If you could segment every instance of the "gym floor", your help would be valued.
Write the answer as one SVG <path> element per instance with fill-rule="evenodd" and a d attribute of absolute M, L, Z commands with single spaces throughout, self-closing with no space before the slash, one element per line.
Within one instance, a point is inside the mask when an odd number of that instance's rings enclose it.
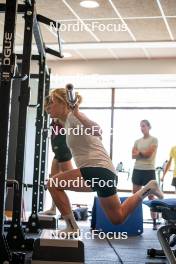
<path fill-rule="evenodd" d="M 136 263 L 143 264 L 158 264 L 156 263 L 165 264 L 169 264 L 165 258 L 155 259 L 157 258 L 151 258 L 147 257 L 147 248 L 154 248 L 159 249 L 161 248 L 157 238 L 157 231 L 152 231 L 152 226 L 149 222 L 148 224 L 144 224 L 144 231 L 142 235 L 134 237 L 130 237 L 126 239 L 101 239 L 97 238 L 93 239 L 83 239 L 84 244 L 85 248 L 85 264 L 138 264 Z M 80 222 L 80 226 L 83 233 L 89 231 L 90 224 L 87 222 Z M 26 261 L 26 264 L 31 264 L 31 254 L 28 254 Z"/>
<path fill-rule="evenodd" d="M 79 221 L 78 223 L 82 234 L 85 250 L 85 264 L 169 264 L 165 258 L 153 258 L 147 257 L 147 249 L 153 248 L 157 249 L 161 249 L 161 247 L 157 237 L 157 231 L 152 231 L 152 221 L 150 217 L 150 211 L 147 205 L 143 205 L 143 212 L 144 230 L 142 235 L 130 237 L 126 239 L 119 238 L 115 239 L 101 239 L 96 236 L 92 239 L 86 239 L 85 234 L 87 231 L 90 235 L 90 218 L 86 221 Z M 26 264 L 31 264 L 31 254 L 29 253 L 26 260 Z M 64 221 L 59 219 L 59 228 L 64 228 Z M 164 220 L 160 218 L 158 228 L 163 224 L 164 224 Z M 165 195 L 168 197 L 171 197 L 169 195 Z"/>
<path fill-rule="evenodd" d="M 112 264 L 119 263 L 130 264 L 135 263 L 133 264 L 141 263 L 139 264 L 160 263 L 168 263 L 163 259 L 157 260 L 155 259 L 147 258 L 147 249 L 152 247 L 159 249 L 160 247 L 159 243 L 157 239 L 156 231 L 152 231 L 151 227 L 145 227 L 143 235 L 135 237 L 130 237 L 126 240 L 118 239 L 108 240 L 104 239 L 100 241 L 100 239 L 94 240 L 88 240 L 84 241 L 85 247 L 85 256 L 86 264 L 91 264 L 95 263 L 100 264 Z"/>

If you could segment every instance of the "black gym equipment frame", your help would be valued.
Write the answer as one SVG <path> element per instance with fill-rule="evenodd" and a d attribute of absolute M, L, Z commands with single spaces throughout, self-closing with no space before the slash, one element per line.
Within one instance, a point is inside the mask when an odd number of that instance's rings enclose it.
<path fill-rule="evenodd" d="M 28 242 L 25 237 L 21 223 L 21 203 L 23 183 L 24 155 L 25 138 L 26 118 L 27 108 L 29 100 L 30 89 L 29 84 L 29 78 L 36 78 L 36 74 L 30 74 L 30 60 L 33 59 L 37 60 L 42 56 L 44 60 L 47 52 L 55 56 L 62 58 L 60 40 L 58 32 L 59 52 L 46 48 L 43 42 L 39 25 L 38 20 L 42 20 L 41 22 L 46 24 L 51 23 L 59 28 L 60 25 L 54 21 L 39 15 L 37 20 L 35 5 L 35 0 L 26 0 L 24 5 L 17 5 L 17 1 L 6 0 L 6 4 L 0 4 L 0 12 L 6 12 L 5 18 L 4 35 L 2 62 L 2 71 L 1 75 L 2 83 L 1 87 L 4 88 L 8 85 L 8 89 L 3 91 L 0 98 L 1 108 L 0 120 L 2 125 L 0 128 L 1 139 L 0 144 L 1 153 L 3 158 L 0 162 L 0 178 L 2 181 L 0 188 L 1 193 L 0 202 L 0 231 L 1 236 L 0 243 L 0 251 L 4 253 L 0 260 L 9 260 L 11 256 L 9 252 L 8 243 L 11 249 L 20 250 L 28 248 Z M 18 130 L 17 143 L 16 160 L 15 175 L 16 189 L 14 193 L 12 222 L 6 238 L 4 236 L 3 220 L 6 183 L 6 168 L 8 163 L 7 160 L 8 140 L 9 118 L 9 111 L 12 77 L 15 78 L 21 79 L 20 95 L 19 100 L 19 109 Z M 16 54 L 17 59 L 22 59 L 22 68 L 20 76 L 14 76 L 15 61 L 13 53 L 15 30 L 16 13 L 24 13 L 25 24 L 23 48 L 23 54 Z M 4 50 L 8 43 L 5 38 L 5 32 L 12 32 L 12 39 L 10 44 L 11 52 L 9 57 L 10 65 L 3 65 L 3 63 L 5 56 Z M 39 55 L 31 55 L 32 39 L 33 30 L 38 49 Z M 46 76 L 50 74 L 46 66 L 44 70 L 46 72 Z M 4 98 L 8 99 L 5 106 L 4 105 Z M 14 18 L 13 23 L 11 19 Z"/>
<path fill-rule="evenodd" d="M 60 23 L 39 14 L 35 14 L 33 22 L 33 31 L 35 39 L 39 54 L 40 54 L 45 57 L 46 57 L 46 53 L 47 53 L 59 58 L 63 58 L 61 42 L 60 33 L 59 34 Z M 57 51 L 45 46 L 44 41 L 43 43 L 42 35 L 39 23 L 40 22 L 47 25 L 52 27 L 56 30 L 58 38 L 58 46 L 59 50 Z M 31 5 L 31 0 L 26 0 L 26 5 L 22 4 L 18 4 L 16 12 L 20 14 L 24 14 L 27 10 L 27 5 Z M 0 4 L 0 13 L 4 13 L 6 9 L 6 4 Z M 34 57 L 39 55 L 32 55 L 33 59 Z M 36 13 L 36 9 L 35 7 L 35 11 Z M 46 73 L 49 74 L 49 73 L 50 72 Z"/>
<path fill-rule="evenodd" d="M 45 56 L 44 58 L 41 54 L 41 58 L 39 62 L 39 75 L 38 92 L 37 105 L 36 126 L 35 144 L 34 159 L 33 183 L 32 198 L 32 210 L 31 215 L 28 222 L 27 228 L 28 232 L 33 233 L 38 233 L 40 230 L 40 223 L 38 217 L 38 202 L 39 190 L 39 186 L 41 175 L 41 173 L 45 174 L 45 168 L 42 168 L 41 164 L 42 160 L 42 151 L 44 151 L 43 155 L 44 153 L 45 155 L 45 149 L 42 150 L 42 145 L 43 137 L 42 132 L 44 125 L 44 113 L 43 104 L 45 96 L 45 77 L 46 73 L 45 69 L 46 67 L 45 60 Z M 44 187 L 44 183 L 42 189 L 42 185 L 41 188 L 42 190 Z M 45 156 L 44 158 L 44 163 L 45 161 Z"/>
<path fill-rule="evenodd" d="M 39 233 L 40 229 L 44 228 L 46 225 L 41 220 L 38 216 L 38 211 L 42 211 L 43 209 L 44 192 L 45 186 L 45 180 L 46 162 L 48 142 L 48 136 L 49 118 L 48 114 L 44 111 L 43 107 L 43 103 L 45 98 L 49 93 L 50 85 L 50 76 L 51 70 L 46 71 L 45 59 L 41 55 L 41 59 L 39 62 L 39 70 L 38 97 L 37 103 L 36 128 L 35 143 L 34 162 L 33 182 L 32 199 L 32 211 L 28 221 L 27 228 L 26 230 L 30 233 Z"/>
<path fill-rule="evenodd" d="M 48 133 L 49 121 L 49 117 L 45 110 L 44 112 L 44 120 L 43 129 L 42 146 L 41 165 L 41 170 L 40 179 L 39 190 L 38 209 L 38 211 L 43 211 L 44 190 L 43 187 L 45 183 L 45 174 L 47 165 L 46 158 L 48 156 L 48 152 L 47 152 L 49 144 L 48 143 Z M 49 69 L 49 74 L 46 73 L 45 78 L 45 97 L 49 95 L 50 85 L 50 79 L 51 69 Z"/>
<path fill-rule="evenodd" d="M 11 113 L 10 109 L 10 105 L 12 90 L 12 79 L 14 72 L 14 68 L 15 63 L 14 58 L 14 53 L 16 22 L 16 16 L 18 0 L 10 1 L 12 0 L 6 0 L 6 8 L 4 29 L 3 44 L 2 60 L 1 71 L 1 85 L 0 108 L 0 158 L 0 182 L 1 180 L 0 189 L 0 253 L 1 251 L 0 258 L 0 263 L 7 261 L 11 262 L 11 254 L 9 249 L 8 244 L 4 235 L 4 214 L 6 191 L 7 168 L 8 158 L 8 154 L 9 132 L 9 127 L 10 129 L 9 122 Z"/>
<path fill-rule="evenodd" d="M 25 21 L 24 31 L 23 54 L 21 72 L 21 76 L 28 76 L 25 80 L 21 82 L 19 102 L 19 109 L 18 128 L 17 143 L 16 160 L 15 175 L 15 179 L 18 183 L 18 189 L 17 187 L 14 193 L 13 204 L 12 222 L 7 234 L 7 240 L 9 245 L 11 249 L 19 250 L 26 249 L 31 249 L 33 240 L 27 240 L 24 233 L 21 222 L 21 205 L 23 185 L 24 158 L 25 144 L 26 117 L 27 115 L 27 107 L 29 103 L 30 93 L 30 89 L 29 85 L 30 75 L 31 52 L 32 46 L 33 26 L 33 22 L 35 14 L 35 0 L 32 0 L 30 4 L 28 1 L 26 1 L 24 17 Z"/>
<path fill-rule="evenodd" d="M 34 23 L 33 28 L 36 44 L 37 44 L 38 52 L 41 56 L 41 60 L 39 62 L 39 79 L 38 100 L 37 104 L 40 106 L 37 108 L 36 129 L 35 149 L 34 160 L 34 168 L 33 181 L 32 204 L 32 210 L 31 215 L 29 218 L 27 228 L 28 232 L 33 233 L 38 233 L 42 227 L 38 215 L 38 211 L 43 211 L 43 203 L 44 187 L 45 171 L 46 151 L 48 124 L 48 118 L 47 114 L 43 110 L 43 105 L 44 97 L 49 94 L 50 82 L 50 72 L 47 67 L 45 63 L 46 57 L 46 53 L 56 56 L 63 59 L 60 40 L 59 31 L 60 24 L 52 20 L 41 15 L 37 15 L 34 19 Z M 51 49 L 46 47 L 43 40 L 39 22 L 48 25 L 52 25 L 56 28 L 57 27 L 58 42 L 59 46 L 59 51 L 55 51 Z M 43 129 L 43 134 L 41 133 Z"/>

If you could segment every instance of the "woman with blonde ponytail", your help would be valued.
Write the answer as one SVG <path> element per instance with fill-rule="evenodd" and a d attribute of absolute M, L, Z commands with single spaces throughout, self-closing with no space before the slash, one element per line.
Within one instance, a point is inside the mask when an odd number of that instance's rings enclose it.
<path fill-rule="evenodd" d="M 59 118 L 64 127 L 64 133 L 66 133 L 66 141 L 69 148 L 70 149 L 77 168 L 66 172 L 56 174 L 53 178 L 49 180 L 47 186 L 56 205 L 66 222 L 66 228 L 59 231 L 58 235 L 64 234 L 65 235 L 79 234 L 79 229 L 72 212 L 70 202 L 66 193 L 65 190 L 68 190 L 80 192 L 89 192 L 96 191 L 100 201 L 101 205 L 110 221 L 114 224 L 121 224 L 127 217 L 138 205 L 144 198 L 150 194 L 153 194 L 160 198 L 164 198 L 155 180 L 151 181 L 145 186 L 143 188 L 127 199 L 121 204 L 117 194 L 117 177 L 115 168 L 102 143 L 101 138 L 101 128 L 97 123 L 89 119 L 86 115 L 79 111 L 79 106 L 82 100 L 81 96 L 76 92 L 77 99 L 74 108 L 68 103 L 66 89 L 63 88 L 54 90 L 51 94 L 50 110 L 49 111 L 51 118 Z"/>

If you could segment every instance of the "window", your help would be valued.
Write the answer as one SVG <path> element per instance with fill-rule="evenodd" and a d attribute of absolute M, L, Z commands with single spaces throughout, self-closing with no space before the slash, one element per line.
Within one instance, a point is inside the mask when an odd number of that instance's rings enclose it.
<path fill-rule="evenodd" d="M 81 107 L 93 107 L 91 108 L 100 107 L 111 107 L 111 89 L 80 89 L 79 91 L 81 96 L 83 97 L 83 101 L 81 105 Z"/>
<path fill-rule="evenodd" d="M 163 164 L 169 157 L 170 148 L 176 144 L 175 136 L 176 134 L 176 126 L 175 122 L 176 110 L 160 110 L 152 110 L 148 109 L 140 110 L 119 109 L 115 111 L 114 119 L 113 142 L 113 162 L 116 166 L 119 162 L 123 162 L 124 167 L 125 171 L 130 171 L 130 177 L 131 177 L 134 161 L 131 157 L 131 151 L 135 140 L 143 136 L 140 131 L 140 120 L 144 119 L 148 119 L 152 125 L 151 134 L 152 135 L 158 138 L 158 148 L 156 158 L 156 167 L 161 167 Z M 169 184 L 171 183 L 172 173 L 168 173 L 168 174 L 164 183 L 164 190 L 168 190 L 170 191 L 175 189 Z M 129 182 L 123 182 L 118 187 L 123 189 L 125 187 L 121 185 L 126 185 L 130 186 Z M 123 177 L 124 175 L 119 174 Z"/>
<path fill-rule="evenodd" d="M 115 107 L 176 107 L 175 99 L 176 97 L 176 89 L 168 88 L 163 89 L 163 88 L 143 88 L 137 89 L 116 89 L 115 94 Z"/>
<path fill-rule="evenodd" d="M 176 144 L 175 140 L 176 128 L 175 120 L 176 110 L 176 105 L 175 101 L 176 95 L 176 89 L 172 88 L 139 88 L 135 89 L 115 89 L 115 109 L 114 118 L 113 141 L 113 161 L 116 166 L 119 162 L 123 162 L 125 171 L 130 171 L 130 176 L 131 176 L 134 163 L 131 157 L 131 152 L 135 139 L 142 137 L 140 130 L 140 120 L 147 119 L 150 121 L 152 126 L 151 135 L 158 137 L 159 144 L 156 159 L 156 167 L 161 167 L 165 160 L 169 159 L 169 152 L 171 147 Z M 164 183 L 164 190 L 173 191 L 174 189 L 171 185 L 172 172 L 169 172 L 167 178 Z M 125 188 L 122 186 L 130 186 L 129 182 L 119 180 L 119 188 Z M 156 174 L 163 173 L 158 171 L 157 170 Z"/>

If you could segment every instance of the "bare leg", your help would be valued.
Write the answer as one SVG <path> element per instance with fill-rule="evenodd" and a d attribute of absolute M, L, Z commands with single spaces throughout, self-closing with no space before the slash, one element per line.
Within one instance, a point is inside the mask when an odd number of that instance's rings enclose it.
<path fill-rule="evenodd" d="M 53 159 L 51 167 L 51 171 L 50 178 L 54 176 L 52 175 L 54 175 L 60 172 L 60 169 L 59 164 L 57 159 Z M 54 202 L 52 199 L 52 204 L 50 208 L 50 209 L 47 210 L 43 212 L 40 212 L 41 215 L 56 215 L 56 207 Z"/>
<path fill-rule="evenodd" d="M 69 199 L 64 189 L 69 190 L 71 190 L 83 192 L 88 192 L 92 191 L 90 187 L 85 186 L 85 184 L 84 180 L 83 180 L 79 169 L 75 169 L 75 170 L 65 172 L 55 175 L 48 183 L 48 188 L 55 203 L 57 207 L 61 213 L 63 217 L 66 222 L 67 227 L 63 230 L 60 230 L 58 233 L 59 236 L 63 234 L 64 232 L 64 235 L 72 235 L 79 234 L 79 227 L 78 227 L 73 214 L 72 211 Z M 75 183 L 76 183 L 78 187 L 75 187 Z"/>
<path fill-rule="evenodd" d="M 101 205 L 110 220 L 114 224 L 118 224 L 123 222 L 126 218 L 137 206 L 144 198 L 150 194 L 154 194 L 161 198 L 162 198 L 162 194 L 159 189 L 156 181 L 150 181 L 144 188 L 138 191 L 132 196 L 128 198 L 121 204 L 120 200 L 116 194 L 109 197 L 103 198 L 104 197 L 99 197 Z M 57 183 L 57 187 L 53 185 L 50 179 L 48 183 L 48 188 L 58 208 L 63 215 L 71 213 L 70 203 L 67 196 L 63 190 L 69 190 L 83 192 L 91 191 L 90 187 L 86 186 L 79 169 L 76 169 L 71 171 L 65 172 L 54 176 L 52 180 L 53 180 Z M 75 188 L 75 182 L 79 183 Z M 63 185 L 64 182 L 64 187 Z"/>
<path fill-rule="evenodd" d="M 71 161 L 71 160 L 64 162 L 58 162 L 58 160 L 57 159 L 53 159 L 51 168 L 51 172 L 50 177 L 52 177 L 57 174 L 68 170 L 72 170 L 73 168 Z M 50 209 L 40 213 L 43 213 L 41 214 L 48 215 L 55 215 L 56 213 L 56 206 L 54 201 L 52 198 L 52 204 Z"/>
<path fill-rule="evenodd" d="M 58 173 L 60 172 L 60 168 L 59 163 L 57 159 L 53 159 L 51 167 L 51 173 L 50 177 L 52 177 Z M 56 214 L 56 207 L 54 202 L 52 198 L 52 203 L 51 207 L 49 211 L 53 212 L 53 214 Z"/>
<path fill-rule="evenodd" d="M 141 201 L 141 199 L 140 197 L 137 193 L 132 196 L 128 198 L 121 204 L 121 203 L 118 196 L 116 195 L 115 195 L 105 198 L 100 197 L 100 203 L 105 212 L 109 218 L 112 224 L 120 224 L 124 222 L 127 217 L 138 205 Z"/>
<path fill-rule="evenodd" d="M 60 167 L 59 171 L 64 171 L 62 172 L 66 171 L 73 170 L 73 168 L 71 160 L 63 162 L 59 162 L 59 169 Z M 54 175 L 57 173 L 52 174 Z"/>
<path fill-rule="evenodd" d="M 63 172 L 63 171 L 72 170 L 73 168 L 71 161 L 71 160 L 63 162 L 58 162 L 58 160 L 57 159 L 53 159 L 51 167 L 51 172 L 50 177 L 52 177 L 57 174 Z M 56 213 L 56 206 L 52 198 L 52 204 L 50 209 L 44 212 L 42 212 L 42 214 L 51 215 L 55 215 Z M 64 195 L 66 195 L 65 193 Z"/>
<path fill-rule="evenodd" d="M 62 212 L 63 215 L 66 215 L 70 213 L 71 212 L 71 208 L 69 200 L 67 194 L 62 190 L 57 189 L 53 188 L 52 197 L 55 197 L 53 198 L 53 202 L 55 205 L 54 201 L 56 200 L 57 202 L 57 193 L 60 192 L 60 196 L 59 194 L 60 199 L 60 203 L 56 205 L 60 212 Z M 51 173 L 52 171 L 52 174 L 53 178 L 56 174 L 61 173 L 65 171 L 72 170 L 73 168 L 71 161 L 61 162 L 59 162 L 59 164 L 57 160 L 57 165 L 56 167 L 55 164 L 52 164 Z M 64 209 L 67 208 L 66 210 Z"/>
<path fill-rule="evenodd" d="M 157 183 L 155 180 L 151 180 L 148 184 L 145 185 L 142 189 L 138 190 L 135 194 L 128 198 L 121 204 L 119 199 L 117 195 L 115 195 L 105 198 L 100 198 L 100 201 L 103 208 L 109 218 L 113 224 L 120 224 L 124 222 L 124 221 L 127 217 L 138 205 L 144 198 L 151 194 L 155 194 L 158 198 L 163 199 L 163 193 L 161 192 Z"/>
<path fill-rule="evenodd" d="M 60 190 L 55 188 L 53 188 L 51 194 L 52 198 L 54 201 L 57 208 L 58 208 L 62 215 L 67 215 L 71 213 L 71 207 L 70 202 L 66 193 L 64 190 Z"/>
<path fill-rule="evenodd" d="M 92 188 L 85 186 L 85 184 L 79 169 L 75 169 L 70 171 L 60 173 L 52 177 L 52 180 L 49 180 L 47 185 L 53 199 L 54 200 L 57 207 L 63 216 L 64 215 L 68 214 L 71 212 L 71 208 L 69 200 L 67 195 L 64 190 L 70 190 L 80 192 L 92 192 Z M 75 187 L 76 182 L 78 187 Z"/>
<path fill-rule="evenodd" d="M 54 159 L 52 163 L 51 171 L 51 175 L 52 177 L 57 174 L 65 171 L 72 170 L 73 168 L 71 160 L 63 162 L 58 162 L 58 160 Z M 50 210 L 56 213 L 56 206 L 52 198 L 52 206 Z"/>

